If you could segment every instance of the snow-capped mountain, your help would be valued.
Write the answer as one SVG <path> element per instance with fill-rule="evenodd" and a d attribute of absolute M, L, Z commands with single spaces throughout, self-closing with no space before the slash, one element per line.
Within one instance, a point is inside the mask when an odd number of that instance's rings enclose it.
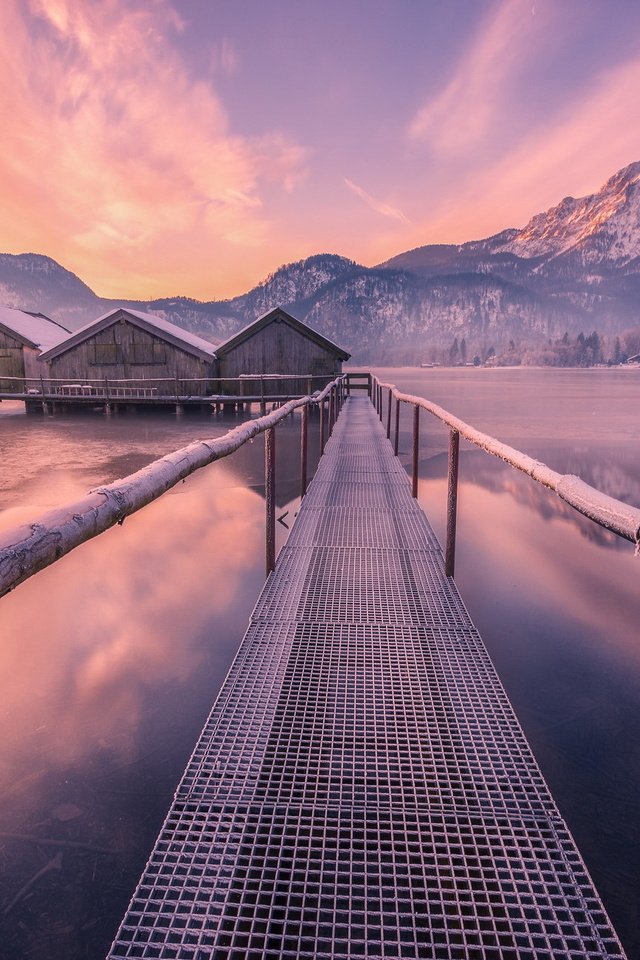
<path fill-rule="evenodd" d="M 405 269 L 427 276 L 465 272 L 483 273 L 515 283 L 534 294 L 552 299 L 558 306 L 563 305 L 583 314 L 583 325 L 609 334 L 640 323 L 640 162 L 634 162 L 611 177 L 598 193 L 577 199 L 568 196 L 556 206 L 533 217 L 524 228 L 506 230 L 489 238 L 458 245 L 434 245 L 417 248 L 393 258 L 381 266 L 390 269 Z"/>
<path fill-rule="evenodd" d="M 578 199 L 567 197 L 555 207 L 532 218 L 526 226 L 494 248 L 495 252 L 508 252 L 522 258 L 544 257 L 547 261 L 571 252 L 580 254 L 581 261 L 585 266 L 607 264 L 624 266 L 640 256 L 640 162 L 634 162 L 612 176 L 598 193 Z"/>
<path fill-rule="evenodd" d="M 228 301 L 202 302 L 185 297 L 140 301 L 99 299 L 81 280 L 49 258 L 33 254 L 0 256 L 0 304 L 40 311 L 74 329 L 116 305 L 128 305 L 153 312 L 214 341 L 224 339 L 271 308 L 280 305 L 350 351 L 356 361 L 412 362 L 431 348 L 443 348 L 464 337 L 470 355 L 514 343 L 541 343 L 548 339 L 594 331 L 610 335 L 640 324 L 640 162 L 635 162 L 612 176 L 598 193 L 578 199 L 566 198 L 553 208 L 532 218 L 523 229 L 508 229 L 488 238 L 457 245 L 427 245 L 402 254 L 372 269 L 333 254 L 320 254 L 282 267 L 249 292 Z"/>

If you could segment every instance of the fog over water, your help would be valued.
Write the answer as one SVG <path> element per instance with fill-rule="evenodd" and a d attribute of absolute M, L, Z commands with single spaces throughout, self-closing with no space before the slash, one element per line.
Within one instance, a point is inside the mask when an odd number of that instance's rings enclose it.
<path fill-rule="evenodd" d="M 232 458 L 207 467 L 120 526 L 81 547 L 0 600 L 0 720 L 4 734 L 0 750 L 0 958 L 102 957 L 111 942 L 195 741 L 240 640 L 264 577 L 263 443 L 260 437 Z M 632 547 L 583 519 L 553 494 L 497 460 L 462 443 L 456 580 L 471 614 L 483 636 L 553 792 L 571 828 L 631 957 L 640 957 L 640 930 L 637 864 L 640 860 L 640 648 L 638 641 L 640 560 Z M 611 495 L 640 506 L 639 428 L 640 370 L 446 370 L 396 369 L 378 371 L 403 389 L 427 396 L 473 424 L 564 472 L 575 473 Z M 235 422 L 163 415 L 25 417 L 17 403 L 0 403 L 0 525 L 5 528 L 130 472 L 197 437 L 220 435 Z M 420 499 L 442 542 L 446 489 L 446 430 L 425 415 L 421 417 Z M 299 420 L 278 427 L 279 509 L 288 524 L 297 508 Z M 400 455 L 409 463 L 410 418 L 403 413 Z"/>

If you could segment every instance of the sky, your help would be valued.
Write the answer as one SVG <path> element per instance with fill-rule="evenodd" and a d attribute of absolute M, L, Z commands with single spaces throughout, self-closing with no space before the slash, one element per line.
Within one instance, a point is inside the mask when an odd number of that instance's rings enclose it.
<path fill-rule="evenodd" d="M 425 243 L 459 243 L 520 225 L 568 195 L 581 196 L 598 190 L 611 174 L 640 157 L 640 4 L 633 0 L 316 0 L 2 0 L 0 7 L 0 109 L 4 147 L 0 153 L 0 252 L 47 254 L 78 275 L 100 296 L 147 298 L 184 295 L 207 301 L 243 294 L 283 264 L 322 252 L 341 254 L 369 267 Z"/>

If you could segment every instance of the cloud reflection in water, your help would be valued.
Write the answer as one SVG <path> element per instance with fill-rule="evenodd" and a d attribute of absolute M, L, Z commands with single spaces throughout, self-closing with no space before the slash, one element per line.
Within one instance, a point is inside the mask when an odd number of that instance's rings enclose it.
<path fill-rule="evenodd" d="M 0 665 L 3 737 L 0 791 L 5 792 L 30 771 L 79 764 L 98 747 L 109 749 L 115 760 L 132 759 L 140 748 L 137 731 L 149 706 L 162 697 L 166 683 L 184 688 L 202 671 L 210 673 L 210 690 L 215 691 L 226 670 L 262 580 L 264 513 L 263 499 L 242 485 L 223 463 L 196 474 L 169 494 L 95 540 L 90 541 L 3 599 Z"/>

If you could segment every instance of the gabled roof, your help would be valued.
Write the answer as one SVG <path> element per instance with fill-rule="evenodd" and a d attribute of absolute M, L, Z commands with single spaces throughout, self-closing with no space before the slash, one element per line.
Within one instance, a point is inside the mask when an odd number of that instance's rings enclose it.
<path fill-rule="evenodd" d="M 52 359 L 64 353 L 103 330 L 123 319 L 198 358 L 209 361 L 216 357 L 216 349 L 213 344 L 155 315 L 127 308 L 116 308 L 82 327 L 66 339 L 42 355 L 43 360 Z"/>
<path fill-rule="evenodd" d="M 345 361 L 350 358 L 350 354 L 302 322 L 298 320 L 280 308 L 275 308 L 242 329 L 237 333 L 216 348 L 216 356 L 221 357 L 258 332 L 273 322 L 283 322 L 327 351 L 333 353 L 341 360 Z"/>
<path fill-rule="evenodd" d="M 69 331 L 64 326 L 39 313 L 34 313 L 3 306 L 0 306 L 0 328 L 26 345 L 35 349 L 48 350 L 69 335 Z"/>

